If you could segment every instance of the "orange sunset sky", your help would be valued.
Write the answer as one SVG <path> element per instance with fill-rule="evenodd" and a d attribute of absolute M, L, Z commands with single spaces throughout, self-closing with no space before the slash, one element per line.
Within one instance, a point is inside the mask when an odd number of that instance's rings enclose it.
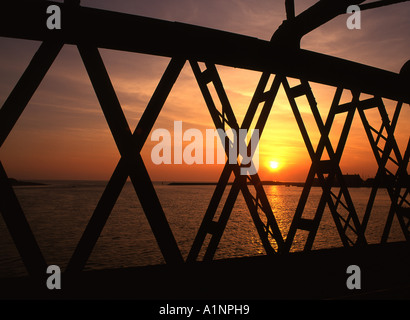
<path fill-rule="evenodd" d="M 107 125 L 77 49 L 73 46 L 65 45 L 0 151 L 0 158 L 9 177 L 25 180 L 105 180 L 109 179 L 119 159 L 119 153 Z M 349 30 L 346 26 L 347 15 L 340 16 L 304 37 L 301 44 L 302 48 L 354 61 L 398 73 L 405 62 L 410 59 L 410 2 L 362 12 L 361 30 Z M 139 1 L 124 0 L 112 1 L 82 1 L 81 5 L 209 27 L 268 40 L 285 18 L 284 1 L 260 0 L 185 0 L 165 1 L 161 0 Z M 262 180 L 304 181 L 311 162 L 287 99 L 281 89 L 275 102 L 260 143 L 260 160 L 259 173 Z M 135 127 L 168 63 L 169 58 L 106 50 L 100 51 L 132 131 Z M 154 127 L 172 129 L 174 121 L 183 121 L 183 129 L 196 128 L 203 131 L 215 128 L 190 67 L 187 62 Z M 0 38 L 0 104 L 4 102 L 40 44 L 34 41 Z M 217 181 L 224 165 L 154 165 L 150 156 L 154 143 L 150 135 L 141 153 L 153 181 Z M 376 163 L 357 112 L 341 162 L 342 173 L 359 174 L 364 178 L 372 177 L 376 172 Z M 240 124 L 248 106 L 261 74 L 256 72 L 217 66 L 227 93 Z M 324 121 L 336 88 L 311 84 Z M 410 107 L 405 104 L 396 131 L 396 138 L 403 154 L 409 135 Z M 315 146 L 319 138 L 318 131 L 306 104 L 301 103 L 300 108 Z M 330 136 L 335 146 L 344 119 L 342 115 L 337 118 Z M 296 14 L 315 4 L 316 0 L 295 0 Z M 375 109 L 368 113 L 370 121 L 381 121 Z M 150 30 L 124 30 L 132 41 L 135 34 Z M 386 100 L 386 105 L 391 118 L 395 103 Z M 277 169 L 270 168 L 270 162 L 277 162 Z M 350 98 L 350 93 L 346 91 L 345 102 Z"/>

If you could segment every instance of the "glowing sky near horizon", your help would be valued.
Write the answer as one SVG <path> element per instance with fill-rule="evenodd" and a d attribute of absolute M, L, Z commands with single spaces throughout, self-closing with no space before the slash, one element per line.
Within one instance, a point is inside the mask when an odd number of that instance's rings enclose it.
<path fill-rule="evenodd" d="M 66 45 L 57 58 L 10 135 L 0 150 L 0 158 L 9 176 L 19 179 L 45 180 L 54 179 L 104 180 L 109 179 L 119 159 L 119 153 L 107 125 L 77 49 Z M 410 59 L 410 2 L 362 12 L 361 30 L 347 30 L 346 25 L 346 15 L 340 16 L 304 37 L 301 44 L 302 48 L 354 61 L 398 73 L 404 63 Z M 203 26 L 247 35 L 268 40 L 285 18 L 284 1 L 238 0 L 220 1 L 216 0 L 134 1 L 129 0 L 109 1 L 82 1 L 81 5 Z M 304 181 L 311 162 L 288 102 L 281 88 L 261 140 L 259 172 L 262 180 Z M 107 50 L 100 50 L 132 132 L 169 61 L 168 58 Z M 214 126 L 188 62 L 175 85 L 153 129 L 160 128 L 172 129 L 174 121 L 182 121 L 184 129 L 195 128 L 203 131 Z M 39 46 L 39 42 L 0 38 L 0 106 L 4 102 Z M 149 156 L 155 143 L 149 137 L 142 151 L 142 156 L 152 180 L 169 181 L 217 181 L 224 165 L 154 165 Z M 343 173 L 359 173 L 364 179 L 373 176 L 376 172 L 377 166 L 358 114 L 356 114 L 341 164 Z M 228 96 L 240 123 L 261 75 L 257 72 L 217 66 Z M 410 107 L 406 104 L 403 108 L 395 135 L 403 154 L 409 135 Z M 324 120 L 335 89 L 327 86 L 311 84 Z M 317 143 L 319 134 L 306 105 L 302 103 L 300 107 L 313 142 Z M 344 117 L 336 118 L 330 137 L 336 144 Z M 296 14 L 301 12 L 317 1 L 311 0 L 296 0 Z M 369 117 L 376 122 L 380 118 L 376 112 L 370 112 Z M 124 30 L 132 40 L 133 33 L 150 31 Z M 386 100 L 390 116 L 395 105 Z M 280 164 L 273 171 L 270 165 L 271 161 Z"/>

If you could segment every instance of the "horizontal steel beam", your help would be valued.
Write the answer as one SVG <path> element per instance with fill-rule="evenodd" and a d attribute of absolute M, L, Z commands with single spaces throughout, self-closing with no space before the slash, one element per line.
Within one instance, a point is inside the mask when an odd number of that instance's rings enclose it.
<path fill-rule="evenodd" d="M 5 1 L 0 4 L 0 36 L 41 41 L 50 40 L 61 40 L 65 43 L 77 45 L 83 43 L 101 48 L 171 57 L 177 57 L 233 67 L 264 72 L 279 73 L 287 76 L 363 92 L 410 103 L 410 85 L 398 74 L 335 57 L 300 49 L 293 49 L 277 43 L 237 34 L 186 24 L 84 7 L 75 7 L 53 2 L 36 0 Z M 46 25 L 47 16 L 46 9 L 51 4 L 59 5 L 62 12 L 62 30 L 49 30 Z"/>

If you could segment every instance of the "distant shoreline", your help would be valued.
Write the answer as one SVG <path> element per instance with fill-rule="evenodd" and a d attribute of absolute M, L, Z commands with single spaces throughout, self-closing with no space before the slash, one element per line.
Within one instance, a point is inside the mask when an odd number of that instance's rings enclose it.
<path fill-rule="evenodd" d="M 176 186 L 198 185 L 217 185 L 217 182 L 172 182 L 167 184 L 167 185 Z M 263 185 L 279 185 L 292 186 L 303 187 L 304 185 L 304 183 L 287 182 L 267 181 L 261 181 Z M 229 182 L 228 185 L 232 185 L 232 182 Z M 247 183 L 250 184 L 250 182 Z"/>
<path fill-rule="evenodd" d="M 39 180 L 37 180 L 42 182 L 35 182 L 24 180 L 19 180 L 12 178 L 8 179 L 12 186 L 49 186 L 55 181 L 67 181 L 74 182 L 87 181 L 100 182 L 104 183 L 109 181 L 101 180 Z M 343 175 L 344 179 L 344 183 L 346 187 L 359 188 L 373 187 L 375 182 L 373 177 L 365 180 L 362 180 L 359 175 Z M 177 181 L 153 181 L 154 184 L 158 184 L 170 186 L 216 186 L 219 182 L 215 182 Z M 270 185 L 290 187 L 304 187 L 306 182 L 290 182 L 274 181 L 266 180 L 261 182 L 262 185 Z M 394 182 L 387 179 L 379 181 L 379 188 L 384 188 L 392 186 Z M 312 184 L 312 187 L 321 187 L 318 178 L 315 178 Z M 341 187 L 336 178 L 334 182 L 332 183 L 332 187 Z M 226 185 L 232 185 L 234 182 L 230 182 Z M 251 184 L 250 180 L 246 184 Z"/>
<path fill-rule="evenodd" d="M 352 188 L 373 187 L 375 180 L 374 178 L 371 178 L 364 180 L 357 174 L 352 175 L 348 174 L 343 176 L 344 180 L 343 182 L 346 187 Z M 301 187 L 305 187 L 305 182 L 292 182 L 270 181 L 261 181 L 262 185 L 269 185 Z M 172 182 L 167 184 L 173 186 L 200 185 L 217 185 L 217 182 Z M 394 182 L 391 178 L 386 178 L 379 181 L 379 188 L 393 187 Z M 321 187 L 321 185 L 318 178 L 314 178 L 312 185 L 314 187 Z M 336 177 L 332 183 L 332 187 L 339 187 L 341 186 Z M 233 185 L 230 181 L 229 185 Z M 252 184 L 249 181 L 248 184 Z"/>
<path fill-rule="evenodd" d="M 42 183 L 34 182 L 24 181 L 20 181 L 13 178 L 8 178 L 9 181 L 12 186 L 46 186 L 46 184 Z"/>

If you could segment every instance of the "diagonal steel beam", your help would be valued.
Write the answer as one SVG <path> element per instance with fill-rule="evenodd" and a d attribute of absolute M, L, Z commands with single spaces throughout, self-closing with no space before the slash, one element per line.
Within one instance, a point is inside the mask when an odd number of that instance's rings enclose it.
<path fill-rule="evenodd" d="M 16 196 L 1 162 L 0 163 L 0 211 L 12 238 L 20 255 L 29 275 L 36 281 L 43 279 L 46 272 L 47 264 L 38 245 L 34 235 Z"/>
<path fill-rule="evenodd" d="M 0 147 L 1 147 L 27 105 L 60 51 L 63 45 L 63 42 L 43 42 L 33 57 L 30 63 L 0 110 Z"/>
<path fill-rule="evenodd" d="M 381 240 L 381 243 L 386 243 L 388 239 L 394 216 L 396 215 L 400 226 L 405 237 L 406 241 L 410 242 L 410 214 L 409 216 L 410 209 L 409 205 L 410 205 L 408 197 L 410 188 L 410 184 L 409 177 L 407 170 L 408 165 L 410 157 L 410 138 L 409 140 L 403 158 L 399 163 L 399 167 L 395 176 L 395 180 L 394 185 L 389 192 L 390 197 L 392 202 L 390 208 L 389 212 Z M 405 190 L 403 195 L 401 195 L 402 188 Z M 405 222 L 404 218 L 408 218 L 408 223 Z"/>

